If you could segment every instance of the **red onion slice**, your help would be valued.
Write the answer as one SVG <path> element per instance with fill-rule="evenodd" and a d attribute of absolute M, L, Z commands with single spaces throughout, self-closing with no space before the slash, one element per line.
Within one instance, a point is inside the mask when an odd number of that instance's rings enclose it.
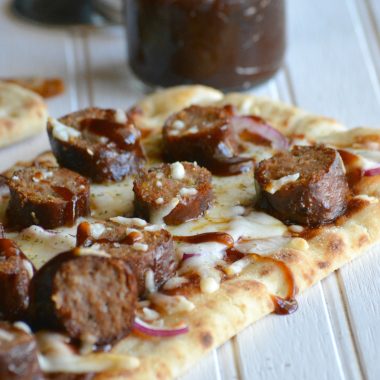
<path fill-rule="evenodd" d="M 245 130 L 253 134 L 255 134 L 267 140 L 271 141 L 273 148 L 281 150 L 287 150 L 290 144 L 288 140 L 281 132 L 267 124 L 264 120 L 259 117 L 255 116 L 235 116 L 231 118 L 231 122 L 233 126 L 236 130 L 239 133 Z"/>
<path fill-rule="evenodd" d="M 182 262 L 183 261 L 190 259 L 190 258 L 200 256 L 200 254 L 192 253 L 184 253 L 182 258 Z"/>
<path fill-rule="evenodd" d="M 369 169 L 364 170 L 364 176 L 373 176 L 380 175 L 380 166 L 378 167 L 376 167 Z"/>
<path fill-rule="evenodd" d="M 134 323 L 133 328 L 138 331 L 144 334 L 154 337 L 172 337 L 183 334 L 188 333 L 189 329 L 188 326 L 185 326 L 177 328 L 169 328 L 157 327 L 149 324 L 140 319 L 141 318 L 136 317 Z"/>

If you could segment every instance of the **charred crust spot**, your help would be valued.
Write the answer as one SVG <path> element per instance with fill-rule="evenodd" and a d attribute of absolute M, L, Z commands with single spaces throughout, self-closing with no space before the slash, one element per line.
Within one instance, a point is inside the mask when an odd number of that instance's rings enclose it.
<path fill-rule="evenodd" d="M 308 273 L 304 272 L 303 275 L 303 277 L 306 283 L 309 285 L 312 283 L 312 278 L 310 274 L 311 273 Z"/>
<path fill-rule="evenodd" d="M 260 276 L 265 277 L 263 276 L 268 276 L 273 273 L 274 269 L 275 268 L 271 265 L 272 266 L 265 266 L 259 273 Z"/>
<path fill-rule="evenodd" d="M 329 267 L 330 265 L 330 263 L 326 261 L 319 261 L 317 264 L 318 268 L 323 269 L 325 269 Z"/>
<path fill-rule="evenodd" d="M 297 263 L 299 261 L 300 257 L 299 253 L 291 249 L 285 249 L 287 248 L 283 249 L 279 252 L 273 255 L 274 258 L 278 260 L 282 261 L 289 264 L 293 263 Z"/>
<path fill-rule="evenodd" d="M 345 244 L 342 238 L 336 235 L 331 235 L 331 236 L 327 244 L 327 250 L 329 255 L 330 253 L 335 256 L 337 255 L 341 255 L 344 252 Z"/>
<path fill-rule="evenodd" d="M 213 343 L 213 338 L 210 332 L 204 331 L 206 332 L 201 332 L 199 336 L 200 337 L 200 341 L 203 347 L 203 348 L 207 349 L 211 347 Z"/>
<path fill-rule="evenodd" d="M 358 247 L 360 248 L 366 245 L 370 242 L 369 237 L 365 234 L 363 234 L 359 236 L 358 241 Z"/>

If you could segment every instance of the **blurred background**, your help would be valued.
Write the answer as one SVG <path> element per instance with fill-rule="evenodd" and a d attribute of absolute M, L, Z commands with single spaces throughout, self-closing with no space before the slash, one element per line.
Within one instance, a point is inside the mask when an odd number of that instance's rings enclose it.
<path fill-rule="evenodd" d="M 320 1 L 287 0 L 287 51 L 284 64 L 275 77 L 261 86 L 254 88 L 255 92 L 290 101 L 314 112 L 335 117 L 350 125 L 368 124 L 376 126 L 380 116 L 376 112 L 380 98 L 379 82 L 380 64 L 379 36 L 380 14 L 380 2 L 376 0 L 359 1 L 351 0 Z M 33 23 L 15 15 L 11 10 L 11 1 L 0 0 L 0 76 L 58 76 L 65 80 L 67 90 L 64 95 L 51 101 L 51 111 L 57 115 L 91 104 L 98 104 L 124 107 L 134 101 L 139 94 L 127 65 L 127 53 L 124 27 L 120 23 L 121 2 L 110 0 L 106 11 L 97 12 L 95 23 L 106 26 L 47 26 L 43 24 Z"/>

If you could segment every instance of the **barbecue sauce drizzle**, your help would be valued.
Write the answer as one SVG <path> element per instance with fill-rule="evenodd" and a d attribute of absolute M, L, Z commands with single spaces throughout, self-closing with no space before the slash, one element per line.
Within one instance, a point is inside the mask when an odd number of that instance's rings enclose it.
<path fill-rule="evenodd" d="M 65 211 L 65 220 L 66 220 L 68 224 L 74 224 L 76 218 L 77 206 L 78 197 L 70 190 L 67 188 L 63 186 L 52 186 L 52 188 L 63 200 L 67 202 L 66 204 Z"/>
<path fill-rule="evenodd" d="M 128 126 L 128 122 L 126 123 L 121 123 L 113 121 L 102 119 L 88 119 L 83 119 L 81 122 L 81 128 L 90 132 L 98 136 L 106 137 L 116 145 L 119 149 L 126 150 L 135 149 L 138 144 L 140 133 L 136 127 L 136 134 L 129 130 L 127 130 Z"/>
<path fill-rule="evenodd" d="M 234 243 L 233 239 L 229 234 L 221 232 L 210 232 L 196 235 L 186 236 L 173 236 L 174 241 L 184 242 L 192 244 L 196 244 L 210 242 L 215 242 L 223 244 L 227 247 L 226 252 L 226 257 L 235 261 L 248 256 L 254 258 L 257 262 L 270 263 L 276 265 L 283 273 L 288 289 L 286 296 L 282 297 L 274 295 L 270 295 L 275 307 L 274 313 L 281 315 L 291 314 L 297 310 L 298 306 L 295 296 L 297 292 L 297 289 L 294 277 L 289 267 L 282 261 L 272 257 L 259 255 L 254 253 L 246 254 L 233 247 Z"/>

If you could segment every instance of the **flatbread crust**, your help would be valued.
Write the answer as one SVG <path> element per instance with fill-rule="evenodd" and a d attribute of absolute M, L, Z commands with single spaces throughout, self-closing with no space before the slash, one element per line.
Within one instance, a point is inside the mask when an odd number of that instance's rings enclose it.
<path fill-rule="evenodd" d="M 46 127 L 47 115 L 47 108 L 42 98 L 38 95 L 17 85 L 0 81 L 0 147 L 5 146 L 26 138 L 43 131 Z"/>
<path fill-rule="evenodd" d="M 196 307 L 190 312 L 177 312 L 165 317 L 165 322 L 169 325 L 182 320 L 189 326 L 189 333 L 168 339 L 162 338 L 142 338 L 134 334 L 127 337 L 114 346 L 111 353 L 139 358 L 139 365 L 129 369 L 107 371 L 96 375 L 95 380 L 123 380 L 127 379 L 140 380 L 165 380 L 177 377 L 193 366 L 203 355 L 222 344 L 250 324 L 275 310 L 271 295 L 286 296 L 289 286 L 282 269 L 275 265 L 252 260 L 251 264 L 244 269 L 241 274 L 222 282 L 219 290 L 210 294 L 203 293 L 189 294 L 188 298 Z M 352 209 L 333 224 L 322 227 L 305 236 L 294 236 L 282 247 L 267 255 L 287 264 L 293 274 L 298 292 L 302 292 L 335 270 L 364 252 L 370 246 L 380 240 L 380 176 L 365 177 L 356 185 L 360 195 L 356 197 Z M 332 144 L 336 141 L 351 141 L 359 136 L 369 134 L 368 130 L 359 130 L 354 133 L 332 119 L 311 115 L 300 109 L 277 102 L 245 94 L 223 94 L 216 90 L 201 86 L 183 86 L 169 89 L 147 97 L 136 106 L 144 112 L 136 118 L 141 128 L 158 130 L 168 115 L 191 104 L 233 104 L 240 113 L 261 116 L 285 134 L 297 135 L 301 138 L 307 137 L 309 141 Z M 374 134 L 380 136 L 380 131 L 370 130 Z"/>
<path fill-rule="evenodd" d="M 36 93 L 44 98 L 48 98 L 56 96 L 61 94 L 64 92 L 65 88 L 63 80 L 59 78 L 52 78 L 30 77 L 21 77 L 17 78 L 10 78 L 2 79 L 4 82 L 11 83 L 18 85 L 35 93 Z"/>
<path fill-rule="evenodd" d="M 153 379 L 162 380 L 177 377 L 195 364 L 203 355 L 222 344 L 247 326 L 274 311 L 274 305 L 270 295 L 285 296 L 288 286 L 281 271 L 274 265 L 264 265 L 254 261 L 237 277 L 224 281 L 217 292 L 210 294 L 199 294 L 187 297 L 196 307 L 192 312 L 181 315 L 172 315 L 170 319 L 182 319 L 189 325 L 190 333 L 169 339 L 141 339 L 133 335 L 115 345 L 114 351 L 140 357 L 140 365 L 136 369 L 110 374 L 98 374 L 95 380 L 116 379 Z M 298 292 L 302 292 L 332 272 L 361 254 L 374 243 L 380 241 L 380 183 L 379 176 L 363 178 L 358 185 L 361 193 L 375 197 L 358 199 L 357 208 L 352 214 L 342 217 L 333 225 L 320 228 L 314 237 L 292 239 L 288 246 L 271 253 L 270 256 L 286 263 L 293 273 Z M 286 135 L 299 135 L 307 138 L 311 141 L 329 144 L 346 140 L 348 146 L 354 137 L 371 134 L 380 137 L 380 131 L 365 129 L 357 129 L 353 133 L 333 119 L 312 115 L 300 109 L 278 102 L 245 94 L 235 93 L 224 95 L 215 89 L 199 86 L 182 86 L 158 92 L 144 99 L 138 104 L 144 114 L 138 121 L 146 128 L 160 128 L 165 120 L 170 114 L 191 104 L 214 105 L 233 104 L 239 113 L 261 116 L 271 125 Z"/>

